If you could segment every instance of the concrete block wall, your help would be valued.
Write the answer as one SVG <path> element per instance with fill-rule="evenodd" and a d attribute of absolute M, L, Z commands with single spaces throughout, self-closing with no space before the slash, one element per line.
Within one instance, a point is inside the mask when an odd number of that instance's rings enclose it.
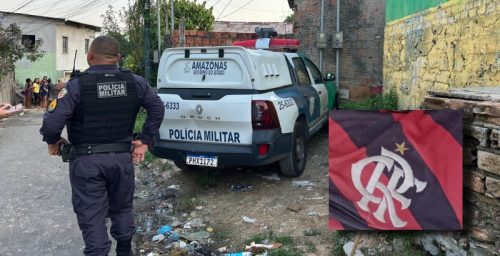
<path fill-rule="evenodd" d="M 441 95 L 437 96 L 426 96 L 421 107 L 427 109 L 464 109 L 463 167 L 464 183 L 464 232 L 453 234 L 449 234 L 448 238 L 457 238 L 460 248 L 455 248 L 454 255 L 465 255 L 465 251 L 469 255 L 500 255 L 500 148 L 498 144 L 500 129 L 500 102 L 478 99 L 473 97 L 467 98 L 448 97 Z"/>
<path fill-rule="evenodd" d="M 188 47 L 211 46 L 231 45 L 235 41 L 255 39 L 258 37 L 255 33 L 246 33 L 224 32 L 211 32 L 192 30 L 186 30 L 184 34 L 185 34 L 185 46 Z M 179 33 L 177 29 L 173 34 L 173 40 L 174 46 L 179 46 Z"/>
<path fill-rule="evenodd" d="M 500 0 L 452 0 L 424 11 L 387 23 L 385 31 L 383 72 L 384 90 L 395 88 L 399 96 L 400 108 L 405 109 L 411 109 L 418 108 L 429 91 L 446 91 L 450 88 L 465 87 L 500 86 Z"/>

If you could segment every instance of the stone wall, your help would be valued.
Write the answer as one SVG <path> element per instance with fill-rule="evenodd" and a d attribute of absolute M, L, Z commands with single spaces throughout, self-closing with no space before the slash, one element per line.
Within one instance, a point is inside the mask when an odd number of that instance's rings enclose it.
<path fill-rule="evenodd" d="M 470 255 L 500 255 L 500 143 L 500 87 L 493 88 L 457 90 L 446 93 L 432 93 L 424 99 L 422 109 L 464 109 L 464 131 L 463 158 L 464 166 L 463 170 L 464 180 L 464 231 L 460 234 L 450 234 L 446 236 L 428 236 L 424 238 L 440 246 L 440 241 L 445 241 L 456 237 L 458 247 L 453 248 L 455 255 L 461 251 L 471 251 Z"/>
<path fill-rule="evenodd" d="M 191 30 L 186 30 L 184 34 L 185 34 L 185 47 L 213 46 L 230 45 L 235 41 L 243 40 L 256 39 L 257 35 L 254 33 L 247 33 L 225 32 L 211 32 Z M 174 46 L 179 46 L 179 32 L 177 29 L 173 34 L 173 40 Z"/>
<path fill-rule="evenodd" d="M 385 27 L 383 72 L 384 90 L 395 88 L 399 97 L 400 107 L 404 109 L 417 108 L 422 102 L 428 91 L 446 91 L 452 87 L 500 86 L 500 1 L 494 0 L 451 0 L 438 6 L 395 21 L 389 22 Z"/>
<path fill-rule="evenodd" d="M 363 85 L 382 85 L 382 79 L 383 47 L 385 0 L 352 0 L 340 2 L 340 28 L 343 32 L 344 45 L 340 51 L 339 80 L 341 86 L 348 88 Z M 301 42 L 300 52 L 304 53 L 319 66 L 319 50 L 317 46 L 317 34 L 320 30 L 320 22 L 321 0 L 293 0 L 295 18 L 294 25 L 294 33 Z M 324 30 L 329 40 L 323 56 L 324 64 L 323 73 L 335 73 L 335 49 L 331 48 L 332 38 L 333 33 L 336 29 L 336 0 L 324 0 Z"/>

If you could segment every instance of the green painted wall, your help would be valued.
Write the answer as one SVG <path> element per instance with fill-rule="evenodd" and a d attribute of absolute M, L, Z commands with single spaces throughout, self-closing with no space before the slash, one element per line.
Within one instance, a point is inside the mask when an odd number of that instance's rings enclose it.
<path fill-rule="evenodd" d="M 16 81 L 20 86 L 24 86 L 25 80 L 27 78 L 31 78 L 32 80 L 37 77 L 41 79 L 44 75 L 52 79 L 52 81 L 56 81 L 61 76 L 61 72 L 56 70 L 56 58 L 55 53 L 45 53 L 45 55 L 40 59 L 34 62 L 31 62 L 25 58 L 17 62 L 15 66 L 15 71 Z"/>
<path fill-rule="evenodd" d="M 416 13 L 438 5 L 445 2 L 447 2 L 450 0 L 386 0 L 386 23 L 395 20 L 402 18 L 406 16 L 411 15 Z"/>

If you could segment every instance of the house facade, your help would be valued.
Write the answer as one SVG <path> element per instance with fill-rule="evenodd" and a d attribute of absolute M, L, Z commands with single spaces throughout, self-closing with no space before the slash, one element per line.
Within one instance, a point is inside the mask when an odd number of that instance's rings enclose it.
<path fill-rule="evenodd" d="M 0 12 L 0 26 L 7 26 L 12 23 L 18 24 L 22 31 L 23 41 L 30 40 L 33 44 L 39 40 L 44 40 L 41 49 L 45 52 L 44 56 L 35 62 L 32 62 L 24 58 L 15 63 L 15 75 L 17 83 L 23 85 L 26 78 L 41 78 L 44 76 L 50 77 L 54 81 L 60 78 L 68 80 L 73 67 L 73 63 L 75 56 L 75 51 L 77 51 L 75 65 L 76 69 L 85 70 L 88 66 L 86 59 L 86 54 L 90 45 L 100 28 L 95 26 L 71 21 L 59 18 L 42 17 L 33 15 L 14 13 Z"/>

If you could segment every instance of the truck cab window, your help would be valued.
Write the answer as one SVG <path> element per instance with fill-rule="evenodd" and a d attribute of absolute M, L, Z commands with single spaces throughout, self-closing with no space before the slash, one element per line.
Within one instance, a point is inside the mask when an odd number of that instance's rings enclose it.
<path fill-rule="evenodd" d="M 292 60 L 296 70 L 298 79 L 299 85 L 311 85 L 311 82 L 308 73 L 302 60 L 300 59 L 302 58 L 293 58 Z"/>

